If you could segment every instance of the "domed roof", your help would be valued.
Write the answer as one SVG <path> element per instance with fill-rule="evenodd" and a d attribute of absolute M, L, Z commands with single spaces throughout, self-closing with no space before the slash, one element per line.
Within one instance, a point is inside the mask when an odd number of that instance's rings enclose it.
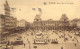
<path fill-rule="evenodd" d="M 40 15 L 36 15 L 34 21 L 41 21 Z"/>
<path fill-rule="evenodd" d="M 68 16 L 67 18 L 66 14 L 62 14 L 62 18 L 61 16 L 60 21 L 68 21 Z"/>
<path fill-rule="evenodd" d="M 41 16 L 37 14 L 35 17 L 35 19 L 42 19 L 39 17 Z"/>

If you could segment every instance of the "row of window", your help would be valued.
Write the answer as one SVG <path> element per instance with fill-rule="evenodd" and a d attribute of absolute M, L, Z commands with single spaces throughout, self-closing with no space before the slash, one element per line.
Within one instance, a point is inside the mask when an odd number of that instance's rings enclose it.
<path fill-rule="evenodd" d="M 52 30 L 64 28 L 65 27 L 43 27 L 37 28 L 39 27 L 34 27 L 34 30 L 40 30 L 38 29 L 45 30 Z M 68 27 L 67 27 L 65 28 L 70 28 Z"/>
<path fill-rule="evenodd" d="M 42 39 L 44 40 L 36 40 L 36 42 L 45 42 L 47 40 Z"/>

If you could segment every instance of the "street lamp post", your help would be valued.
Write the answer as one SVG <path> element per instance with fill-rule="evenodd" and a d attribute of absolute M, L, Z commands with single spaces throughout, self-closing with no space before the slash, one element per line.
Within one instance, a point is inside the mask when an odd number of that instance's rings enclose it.
<path fill-rule="evenodd" d="M 1 41 L 2 39 L 2 32 L 0 32 L 0 44 L 3 42 Z"/>
<path fill-rule="evenodd" d="M 31 49 L 30 45 L 30 41 L 28 40 L 27 40 L 29 44 L 29 49 Z"/>
<path fill-rule="evenodd" d="M 31 49 L 30 45 L 30 41 L 29 44 L 29 49 Z"/>

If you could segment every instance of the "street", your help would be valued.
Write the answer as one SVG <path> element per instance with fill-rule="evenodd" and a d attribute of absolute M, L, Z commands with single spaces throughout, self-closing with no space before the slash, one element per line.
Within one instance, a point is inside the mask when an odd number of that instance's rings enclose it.
<path fill-rule="evenodd" d="M 58 31 L 57 34 L 51 31 L 47 32 L 49 36 L 49 39 L 57 39 L 59 43 L 58 44 L 52 44 L 51 41 L 48 44 L 33 44 L 34 43 L 34 35 L 31 35 L 32 32 L 31 31 L 27 31 L 20 34 L 16 34 L 16 36 L 9 36 L 7 38 L 8 41 L 16 41 L 17 38 L 18 38 L 18 36 L 21 36 L 24 44 L 21 45 L 15 45 L 13 46 L 13 49 L 44 49 L 45 48 L 45 49 L 55 49 L 56 48 L 56 49 L 61 49 L 61 46 L 63 49 L 80 49 L 80 37 L 74 36 L 74 33 L 68 33 L 66 32 L 66 36 L 64 36 L 68 38 L 68 41 L 64 42 L 64 38 L 59 38 L 58 36 L 63 34 L 63 33 L 59 33 Z M 72 40 L 74 37 L 77 37 L 78 40 L 79 40 L 78 43 L 77 43 L 77 40 L 72 41 Z M 69 38 L 67 34 L 69 34 L 72 35 L 73 38 Z M 36 45 L 36 48 L 35 48 Z M 77 44 L 75 45 L 75 44 Z M 57 34 L 58 34 L 58 35 Z"/>

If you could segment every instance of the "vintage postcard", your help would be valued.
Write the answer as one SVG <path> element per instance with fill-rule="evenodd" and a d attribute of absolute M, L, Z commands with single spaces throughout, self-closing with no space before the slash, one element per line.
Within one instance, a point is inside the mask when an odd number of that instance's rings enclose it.
<path fill-rule="evenodd" d="M 0 0 L 0 49 L 80 49 L 80 0 Z"/>

